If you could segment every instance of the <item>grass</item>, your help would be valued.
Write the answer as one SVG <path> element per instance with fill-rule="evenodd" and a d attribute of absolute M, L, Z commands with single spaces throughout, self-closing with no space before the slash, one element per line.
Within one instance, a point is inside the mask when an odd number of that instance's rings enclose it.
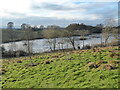
<path fill-rule="evenodd" d="M 118 71 L 119 67 L 119 63 L 120 63 L 118 59 L 119 59 L 118 55 L 119 51 L 117 50 L 120 48 L 116 47 L 105 47 L 107 48 L 102 48 L 86 50 L 78 50 L 66 52 L 57 52 L 42 54 L 38 55 L 34 55 L 32 58 L 32 60 L 29 60 L 29 57 L 16 58 L 12 59 L 4 59 L 3 62 L 2 70 L 1 70 L 3 74 L 1 74 L 2 80 L 2 88 L 119 88 L 118 85 L 119 85 L 118 81 L 119 77 L 120 79 Z M 99 67 L 95 67 L 96 64 Z M 109 67 L 111 64 L 111 68 Z M 106 65 L 107 67 L 104 66 Z"/>

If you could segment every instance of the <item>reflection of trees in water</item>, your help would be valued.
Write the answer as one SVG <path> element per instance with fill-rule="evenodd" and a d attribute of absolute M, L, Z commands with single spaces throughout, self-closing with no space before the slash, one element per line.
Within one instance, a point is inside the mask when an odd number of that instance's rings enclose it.
<path fill-rule="evenodd" d="M 50 51 L 50 49 L 54 49 L 52 47 L 52 42 L 50 42 L 54 40 L 50 39 L 49 40 L 47 39 L 41 39 L 39 40 L 38 40 L 34 42 L 32 40 L 32 43 L 30 45 L 31 49 L 29 50 L 32 52 L 37 52 L 37 53 L 46 51 Z M 59 38 L 55 39 L 57 40 L 56 48 L 57 50 L 60 49 L 65 49 L 72 48 L 72 45 L 69 43 L 67 38 Z M 22 50 L 26 52 L 27 52 L 27 46 L 23 44 L 27 41 L 22 41 L 14 43 L 16 44 L 16 50 Z M 87 44 L 91 46 L 94 44 L 100 44 L 100 38 L 93 38 L 85 40 L 85 45 L 87 45 Z M 79 40 L 79 37 L 74 37 L 76 38 L 75 41 L 75 47 L 78 48 L 78 43 L 81 49 L 82 47 L 82 40 Z M 114 38 L 115 37 L 110 37 L 109 42 L 111 42 Z M 103 40 L 104 42 L 104 37 Z M 6 49 L 6 44 L 5 47 Z M 98 36 L 100 36 L 99 34 Z"/>

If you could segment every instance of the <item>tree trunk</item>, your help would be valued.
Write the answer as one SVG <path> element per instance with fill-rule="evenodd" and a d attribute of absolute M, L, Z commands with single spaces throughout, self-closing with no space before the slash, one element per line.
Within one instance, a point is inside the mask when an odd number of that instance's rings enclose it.
<path fill-rule="evenodd" d="M 102 33 L 101 36 L 101 47 L 103 47 L 102 42 Z"/>
<path fill-rule="evenodd" d="M 83 50 L 84 48 L 84 35 L 83 37 Z"/>
<path fill-rule="evenodd" d="M 50 46 L 50 50 L 53 51 L 51 47 Z"/>
<path fill-rule="evenodd" d="M 73 40 L 70 38 L 70 41 L 74 50 L 76 50 L 75 47 L 74 37 Z"/>
<path fill-rule="evenodd" d="M 71 42 L 74 50 L 75 50 L 75 47 L 74 42 Z"/>
<path fill-rule="evenodd" d="M 108 36 L 105 40 L 105 46 L 107 46 L 107 43 L 109 38 Z"/>
<path fill-rule="evenodd" d="M 53 44 L 53 49 L 55 52 L 56 46 L 56 39 L 55 37 Z"/>
<path fill-rule="evenodd" d="M 28 53 L 31 60 L 31 52 L 30 47 L 30 43 L 29 39 L 27 40 L 28 44 Z"/>
<path fill-rule="evenodd" d="M 83 50 L 84 48 L 84 39 L 83 41 Z"/>

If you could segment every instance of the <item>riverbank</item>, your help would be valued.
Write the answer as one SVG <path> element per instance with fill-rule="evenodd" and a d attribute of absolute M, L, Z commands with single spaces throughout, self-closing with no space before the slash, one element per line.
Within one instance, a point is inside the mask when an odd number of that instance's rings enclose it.
<path fill-rule="evenodd" d="M 2 44 L 14 42 L 25 41 L 25 39 L 21 39 L 23 40 L 18 40 L 10 41 L 6 41 L 2 42 Z M 38 38 L 34 38 L 29 40 L 34 40 L 43 39 L 45 38 L 40 37 Z"/>
<path fill-rule="evenodd" d="M 25 30 L 10 30 L 4 29 L 0 29 L 0 31 L 2 34 L 2 43 L 5 43 L 14 42 L 26 40 L 26 34 Z M 43 39 L 43 36 L 41 34 L 42 31 L 31 31 L 33 32 L 29 32 L 31 33 L 31 37 L 30 40 L 41 39 Z"/>
<path fill-rule="evenodd" d="M 13 58 L 20 57 L 24 57 L 29 56 L 29 54 L 23 50 L 10 51 L 8 50 L 7 52 L 7 50 L 3 48 L 2 51 L 2 57 L 3 59 L 8 58 Z M 82 50 L 96 48 L 104 47 L 113 46 L 119 46 L 119 43 L 117 39 L 116 41 L 114 41 L 110 42 L 105 45 L 104 43 L 97 44 L 87 45 L 89 44 L 85 45 L 84 44 L 84 49 L 82 46 L 81 48 L 75 47 L 76 50 Z M 73 51 L 73 50 L 72 46 L 71 48 L 67 48 L 61 49 L 59 48 L 54 51 L 55 50 L 51 51 L 47 51 L 35 53 L 31 53 L 30 55 L 35 55 L 44 53 L 48 53 L 59 52 L 66 52 Z"/>
<path fill-rule="evenodd" d="M 2 60 L 3 65 L 1 70 L 2 76 L 2 88 L 118 88 L 118 82 L 119 74 L 118 76 L 119 64 L 120 64 L 118 56 L 120 52 L 118 46 L 113 46 L 115 47 L 108 47 L 92 49 L 84 50 L 75 50 L 63 52 L 54 52 L 41 54 L 35 55 L 32 56 L 32 60 L 31 61 L 29 57 L 25 57 L 10 59 L 6 59 Z"/>
<path fill-rule="evenodd" d="M 7 30 L 7 29 L 0 29 L 0 31 L 2 33 L 2 42 L 1 43 L 18 42 L 18 41 L 23 41 L 26 40 L 25 38 L 26 38 L 26 33 L 25 30 Z M 45 37 L 43 36 L 42 30 L 39 31 L 33 31 L 31 32 L 31 37 L 30 37 L 30 40 L 45 39 Z M 94 34 L 101 34 L 101 33 L 90 33 L 84 36 L 94 35 Z M 74 35 L 74 36 L 78 36 L 78 35 Z M 93 37 L 96 38 L 96 36 Z M 80 35 L 79 36 L 80 36 Z M 87 38 L 86 38 L 87 39 Z M 81 40 L 82 40 L 82 39 Z"/>

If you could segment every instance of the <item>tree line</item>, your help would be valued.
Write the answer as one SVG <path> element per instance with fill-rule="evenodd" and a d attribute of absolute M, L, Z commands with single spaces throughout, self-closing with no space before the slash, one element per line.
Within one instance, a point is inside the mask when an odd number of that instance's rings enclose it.
<path fill-rule="evenodd" d="M 74 50 L 77 49 L 80 49 L 79 44 L 77 44 L 77 48 L 76 47 L 76 42 L 78 39 L 75 38 L 76 35 L 81 37 L 80 38 L 79 40 L 83 40 L 82 41 L 82 49 L 86 49 L 86 45 L 85 47 L 84 43 L 86 39 L 86 35 L 88 35 L 92 33 L 102 33 L 101 36 L 101 47 L 104 46 L 106 46 L 110 37 L 110 36 L 114 36 L 117 40 L 118 38 L 118 30 L 119 26 L 117 27 L 114 26 L 114 21 L 112 19 L 106 20 L 105 25 L 99 24 L 95 26 L 89 26 L 82 23 L 83 24 L 71 24 L 66 27 L 67 28 L 62 28 L 58 26 L 54 25 L 48 26 L 47 28 L 43 28 L 45 26 L 42 26 L 43 29 L 40 33 L 40 35 L 44 35 L 42 36 L 47 39 L 47 42 L 46 43 L 48 44 L 51 51 L 55 51 L 56 50 L 56 46 L 59 45 L 61 46 L 61 49 L 63 49 L 63 46 L 65 42 L 67 42 L 71 45 Z M 26 47 L 26 51 L 29 56 L 31 56 L 32 52 L 32 42 L 31 37 L 34 37 L 33 32 L 34 32 L 33 27 L 32 28 L 29 24 L 25 24 L 23 25 L 22 23 L 21 28 L 23 31 L 24 29 L 24 46 Z M 57 42 L 57 38 L 62 38 L 61 42 Z M 13 28 L 13 23 L 11 23 L 12 25 L 9 26 L 9 29 L 12 29 Z M 105 38 L 105 40 L 103 43 L 103 38 Z M 12 38 L 14 38 L 14 35 L 12 35 Z M 90 46 L 87 46 L 87 48 L 90 48 Z M 14 51 L 13 49 L 12 51 Z"/>
<path fill-rule="evenodd" d="M 31 26 L 31 27 L 33 31 L 37 31 L 51 28 L 57 28 L 61 29 L 74 30 L 89 30 L 94 33 L 101 33 L 103 25 L 104 24 L 97 24 L 96 26 L 86 25 L 84 23 L 78 24 L 79 23 L 75 23 L 71 24 L 66 27 L 63 27 L 65 28 L 55 25 L 49 25 L 46 27 L 43 25 L 38 25 L 40 26 L 34 25 L 36 26 Z M 8 22 L 7 25 L 7 29 L 11 30 L 14 29 L 15 29 L 14 24 L 13 22 Z M 18 30 L 26 30 L 24 29 L 28 26 L 30 26 L 30 24 L 26 24 L 24 23 L 19 27 L 22 27 Z"/>

